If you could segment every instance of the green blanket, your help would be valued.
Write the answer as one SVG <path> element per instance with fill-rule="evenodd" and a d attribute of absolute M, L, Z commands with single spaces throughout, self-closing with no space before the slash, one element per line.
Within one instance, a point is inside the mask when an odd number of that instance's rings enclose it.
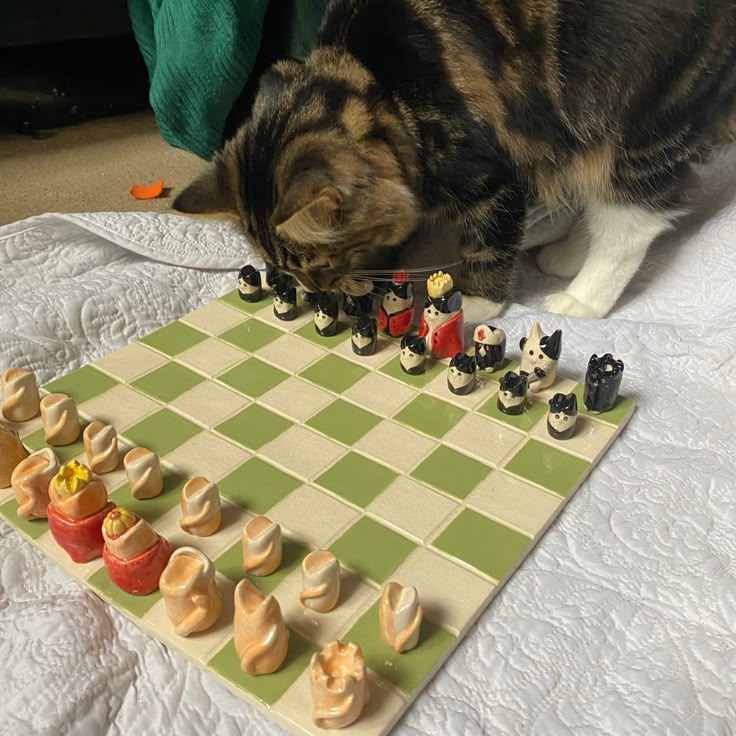
<path fill-rule="evenodd" d="M 283 39 L 278 45 L 281 56 L 303 57 L 313 45 L 326 0 L 129 0 L 129 10 L 136 38 L 148 69 L 151 83 L 150 101 L 163 137 L 171 144 L 207 159 L 221 147 L 224 126 L 233 104 L 242 92 L 256 61 L 264 32 L 278 34 Z"/>

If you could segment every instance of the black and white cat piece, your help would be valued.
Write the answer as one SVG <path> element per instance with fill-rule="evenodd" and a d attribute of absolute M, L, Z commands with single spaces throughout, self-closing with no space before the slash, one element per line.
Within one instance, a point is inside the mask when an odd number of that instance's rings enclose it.
<path fill-rule="evenodd" d="M 263 295 L 262 290 L 261 273 L 250 264 L 248 264 L 239 271 L 238 286 L 238 290 L 240 298 L 245 301 L 251 303 L 257 302 L 261 300 Z"/>
<path fill-rule="evenodd" d="M 336 336 L 338 330 L 339 322 L 338 320 L 339 310 L 338 302 L 332 294 L 328 292 L 320 294 L 314 305 L 314 323 L 316 332 L 321 336 L 326 337 Z"/>
<path fill-rule="evenodd" d="M 473 337 L 475 346 L 475 358 L 478 370 L 492 372 L 500 369 L 503 365 L 506 348 L 506 334 L 504 330 L 490 325 L 480 324 L 475 328 Z"/>
<path fill-rule="evenodd" d="M 497 407 L 500 412 L 509 415 L 519 415 L 523 413 L 525 409 L 528 384 L 526 375 L 509 371 L 501 379 L 497 396 Z"/>
<path fill-rule="evenodd" d="M 286 321 L 290 321 L 295 319 L 297 315 L 297 294 L 296 287 L 291 279 L 284 278 L 276 281 L 274 288 L 274 299 L 273 306 L 274 314 L 279 320 Z"/>
<path fill-rule="evenodd" d="M 618 398 L 618 393 L 623 375 L 624 365 L 622 361 L 614 359 L 611 354 L 605 354 L 599 358 L 595 353 L 589 360 L 585 378 L 584 391 L 584 403 L 587 410 L 596 414 L 608 411 L 614 407 Z"/>
<path fill-rule="evenodd" d="M 427 354 L 427 347 L 426 338 L 413 334 L 406 334 L 401 341 L 401 349 L 399 358 L 401 367 L 404 372 L 410 375 L 420 375 L 426 372 Z"/>
<path fill-rule="evenodd" d="M 373 355 L 376 349 L 377 339 L 377 319 L 366 315 L 362 315 L 353 323 L 351 340 L 353 352 L 360 356 L 368 356 Z"/>
<path fill-rule="evenodd" d="M 453 394 L 460 395 L 468 395 L 476 388 L 476 363 L 475 358 L 459 351 L 452 359 L 448 367 L 447 382 L 448 388 Z"/>
<path fill-rule="evenodd" d="M 577 398 L 575 394 L 571 393 L 567 395 L 560 393 L 556 393 L 549 402 L 549 410 L 547 418 L 547 427 L 549 435 L 555 439 L 562 440 L 566 440 L 572 437 L 575 431 L 578 411 Z"/>

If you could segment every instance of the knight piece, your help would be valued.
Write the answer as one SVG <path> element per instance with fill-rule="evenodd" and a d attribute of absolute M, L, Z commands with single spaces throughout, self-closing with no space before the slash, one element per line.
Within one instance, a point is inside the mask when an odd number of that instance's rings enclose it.
<path fill-rule="evenodd" d="M 243 565 L 246 573 L 256 576 L 267 576 L 276 570 L 281 563 L 282 557 L 281 527 L 264 516 L 257 516 L 249 520 L 244 526 L 242 534 Z"/>
<path fill-rule="evenodd" d="M 422 617 L 422 609 L 419 604 L 417 590 L 412 586 L 403 587 L 398 582 L 390 582 L 384 587 L 379 607 L 379 623 L 381 635 L 386 644 L 399 653 L 407 651 L 417 646 L 419 640 Z"/>
<path fill-rule="evenodd" d="M 549 402 L 549 410 L 547 418 L 547 427 L 549 435 L 555 439 L 562 440 L 566 440 L 574 435 L 578 411 L 576 395 L 572 393 L 567 395 L 560 393 L 556 393 Z"/>
<path fill-rule="evenodd" d="M 432 275 L 427 281 L 427 294 L 420 322 L 419 335 L 427 338 L 427 346 L 430 356 L 436 359 L 450 358 L 463 350 L 463 326 L 462 293 L 455 287 L 451 276 L 440 271 Z"/>
<path fill-rule="evenodd" d="M 12 472 L 11 482 L 18 505 L 18 517 L 27 520 L 42 518 L 46 518 L 48 514 L 49 496 L 49 484 L 59 470 L 59 462 L 53 451 L 47 447 L 32 454 L 20 462 Z"/>
<path fill-rule="evenodd" d="M 261 273 L 249 264 L 240 269 L 238 281 L 238 290 L 240 298 L 245 301 L 251 303 L 260 301 L 263 297 Z"/>
<path fill-rule="evenodd" d="M 413 334 L 408 334 L 403 337 L 401 343 L 401 349 L 399 357 L 400 366 L 404 372 L 410 375 L 420 375 L 426 372 L 427 356 L 427 346 L 426 339 Z"/>
<path fill-rule="evenodd" d="M 453 394 L 460 395 L 466 395 L 471 393 L 474 389 L 476 385 L 476 363 L 474 357 L 465 354 L 460 352 L 453 357 L 448 367 L 447 382 L 448 388 Z"/>
<path fill-rule="evenodd" d="M 587 410 L 596 414 L 608 411 L 614 407 L 618 398 L 618 393 L 623 375 L 624 365 L 622 361 L 614 359 L 611 354 L 605 354 L 599 358 L 595 353 L 589 360 L 585 378 L 584 391 L 584 403 Z"/>
<path fill-rule="evenodd" d="M 277 281 L 274 287 L 274 297 L 273 306 L 274 314 L 279 320 L 286 321 L 291 321 L 295 319 L 297 315 L 297 294 L 296 287 L 290 279 L 285 278 Z"/>
<path fill-rule="evenodd" d="M 103 474 L 111 472 L 117 469 L 119 461 L 118 442 L 117 433 L 114 427 L 105 424 L 99 421 L 93 421 L 86 428 L 83 434 L 83 438 L 88 465 L 95 474 Z"/>
<path fill-rule="evenodd" d="M 331 293 L 322 293 L 314 305 L 314 323 L 316 332 L 321 336 L 326 337 L 330 337 L 337 334 L 339 324 L 338 320 L 339 308 L 337 301 Z"/>
<path fill-rule="evenodd" d="M 344 313 L 348 316 L 357 318 L 370 315 L 373 307 L 373 294 L 371 292 L 359 296 L 355 296 L 348 294 L 344 294 L 343 309 Z"/>
<path fill-rule="evenodd" d="M 131 488 L 131 495 L 136 499 L 144 499 L 156 497 L 160 494 L 163 488 L 163 480 L 158 455 L 145 448 L 139 447 L 130 451 L 125 455 L 123 463 L 127 478 Z"/>
<path fill-rule="evenodd" d="M 512 371 L 508 371 L 503 377 L 500 382 L 497 397 L 497 407 L 500 412 L 509 415 L 521 415 L 525 409 L 527 393 L 527 376 L 518 374 Z"/>
<path fill-rule="evenodd" d="M 81 429 L 76 405 L 73 399 L 63 393 L 53 393 L 46 396 L 40 401 L 40 408 L 44 429 L 46 443 L 52 446 L 63 446 L 73 443 L 78 439 Z"/>
<path fill-rule="evenodd" d="M 307 555 L 302 562 L 301 568 L 302 582 L 302 590 L 299 597 L 303 606 L 318 612 L 327 612 L 333 609 L 337 603 L 340 593 L 340 565 L 338 560 L 331 552 L 324 550 L 315 550 Z"/>
<path fill-rule="evenodd" d="M 414 316 L 414 309 L 413 286 L 406 271 L 397 271 L 393 276 L 386 293 L 383 297 L 378 313 L 378 322 L 380 330 L 391 337 L 400 337 L 408 333 L 411 328 Z"/>
<path fill-rule="evenodd" d="M 475 345 L 475 359 L 478 370 L 492 372 L 500 369 L 503 365 L 506 347 L 506 333 L 502 329 L 487 325 L 482 324 L 475 328 L 473 337 Z"/>
<path fill-rule="evenodd" d="M 31 372 L 21 368 L 10 368 L 3 373 L 1 382 L 2 386 L 2 414 L 8 421 L 17 422 L 24 422 L 38 415 L 40 408 L 40 397 L 35 375 Z"/>
<path fill-rule="evenodd" d="M 528 376 L 528 389 L 533 393 L 553 385 L 557 377 L 557 366 L 561 351 L 562 331 L 557 329 L 551 336 L 545 336 L 539 323 L 535 322 L 528 337 L 520 340 L 521 355 L 520 374 Z"/>
<path fill-rule="evenodd" d="M 219 491 L 217 485 L 203 477 L 195 477 L 186 482 L 182 490 L 181 503 L 182 517 L 180 521 L 180 527 L 185 531 L 196 536 L 204 537 L 212 534 L 218 530 L 221 523 L 221 505 Z"/>
<path fill-rule="evenodd" d="M 365 315 L 360 317 L 353 323 L 351 340 L 352 348 L 354 353 L 361 356 L 371 356 L 375 351 L 377 343 L 377 323 L 376 319 Z"/>
<path fill-rule="evenodd" d="M 21 461 L 28 457 L 29 453 L 22 443 L 17 432 L 13 429 L 3 423 L 0 423 L 0 488 L 6 488 L 11 486 L 11 481 L 12 473 Z"/>

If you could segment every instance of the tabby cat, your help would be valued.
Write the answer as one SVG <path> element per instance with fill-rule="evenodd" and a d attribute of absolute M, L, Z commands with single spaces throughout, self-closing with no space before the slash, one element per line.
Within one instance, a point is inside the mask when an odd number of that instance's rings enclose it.
<path fill-rule="evenodd" d="M 601 317 L 610 310 L 638 268 L 653 238 L 671 227 L 683 208 L 681 189 L 691 162 L 733 135 L 736 106 L 736 2 L 732 0 L 332 0 L 326 10 L 317 48 L 304 62 L 280 61 L 264 74 L 250 117 L 197 180 L 176 199 L 175 208 L 190 212 L 234 209 L 265 261 L 292 274 L 310 289 L 355 288 L 354 276 L 391 267 L 404 241 L 419 228 L 448 223 L 457 229 L 460 260 L 458 284 L 465 293 L 490 299 L 487 316 L 497 313 L 509 296 L 528 203 L 538 200 L 550 208 L 574 207 L 583 213 L 567 242 L 545 246 L 537 260 L 544 271 L 573 279 L 565 291 L 548 297 L 546 308 L 564 314 Z"/>

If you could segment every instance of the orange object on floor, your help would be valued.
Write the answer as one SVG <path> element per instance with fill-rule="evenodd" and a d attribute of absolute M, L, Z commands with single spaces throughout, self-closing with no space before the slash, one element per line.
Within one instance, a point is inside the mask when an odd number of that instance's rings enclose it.
<path fill-rule="evenodd" d="M 144 200 L 157 198 L 162 193 L 164 184 L 164 179 L 160 179 L 159 181 L 149 185 L 140 185 L 136 184 L 132 186 L 130 193 L 133 197 L 139 200 Z"/>

